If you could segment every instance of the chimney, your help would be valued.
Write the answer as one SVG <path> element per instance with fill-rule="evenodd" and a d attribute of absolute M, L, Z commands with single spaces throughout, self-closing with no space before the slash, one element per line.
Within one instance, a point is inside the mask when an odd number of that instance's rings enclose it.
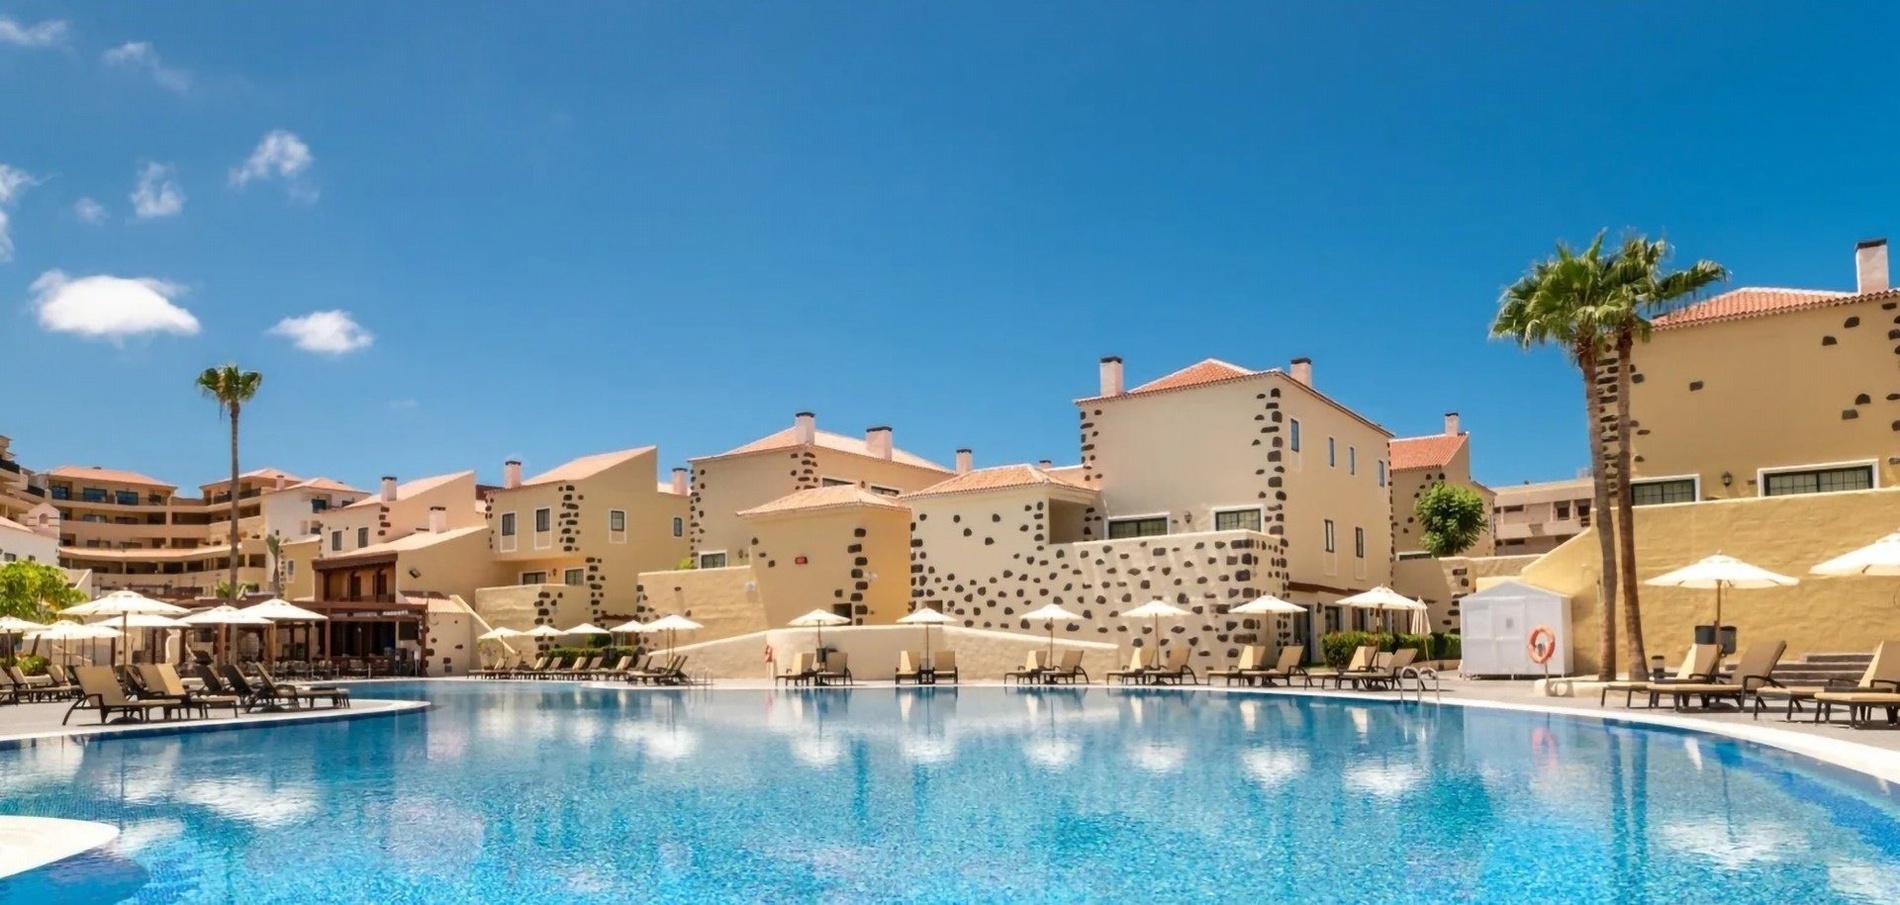
<path fill-rule="evenodd" d="M 522 477 L 521 470 L 521 464 L 519 460 L 510 459 L 504 462 L 504 489 L 513 489 L 520 486 Z"/>
<path fill-rule="evenodd" d="M 288 486 L 289 482 L 287 477 L 282 474 L 277 474 L 274 480 L 274 489 L 281 490 Z"/>
<path fill-rule="evenodd" d="M 1459 413 L 1455 412 L 1447 412 L 1444 417 L 1445 435 L 1454 437 L 1461 434 L 1461 422 Z"/>
<path fill-rule="evenodd" d="M 1313 371 L 1311 357 L 1298 357 L 1291 360 L 1289 372 L 1291 377 L 1296 381 L 1309 387 L 1313 386 Z"/>
<path fill-rule="evenodd" d="M 794 433 L 793 440 L 797 445 L 810 445 L 815 443 L 815 414 L 811 412 L 800 412 L 795 415 Z"/>
<path fill-rule="evenodd" d="M 397 498 L 397 479 L 393 476 L 383 476 L 381 479 L 381 498 L 383 502 L 394 502 Z"/>
<path fill-rule="evenodd" d="M 955 470 L 958 475 L 968 474 L 972 470 L 973 462 L 973 451 L 968 448 L 960 448 L 955 451 Z"/>
<path fill-rule="evenodd" d="M 1887 241 L 1884 237 L 1859 242 L 1856 247 L 1857 292 L 1865 294 L 1890 289 Z"/>
<path fill-rule="evenodd" d="M 1100 359 L 1100 396 L 1118 396 L 1124 393 L 1124 372 L 1122 359 L 1117 356 L 1107 356 Z"/>
<path fill-rule="evenodd" d="M 868 452 L 872 456 L 886 460 L 891 460 L 893 451 L 893 432 L 890 426 L 875 426 L 866 429 L 865 441 Z"/>
<path fill-rule="evenodd" d="M 428 531 L 432 533 L 441 533 L 447 531 L 447 510 L 445 506 L 432 506 L 429 511 L 428 518 Z"/>
<path fill-rule="evenodd" d="M 681 467 L 674 467 L 671 473 L 671 488 L 673 493 L 684 496 L 689 493 L 688 469 Z"/>
<path fill-rule="evenodd" d="M 1051 469 L 1053 466 L 1052 460 L 1048 459 L 1043 459 L 1039 461 L 1039 467 L 1045 470 Z"/>

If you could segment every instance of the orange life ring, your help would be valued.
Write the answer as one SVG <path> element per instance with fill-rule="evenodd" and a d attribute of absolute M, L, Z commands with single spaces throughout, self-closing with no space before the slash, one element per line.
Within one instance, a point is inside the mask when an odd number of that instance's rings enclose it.
<path fill-rule="evenodd" d="M 1546 626 L 1538 626 L 1529 633 L 1527 645 L 1532 661 L 1539 665 L 1546 665 L 1556 652 L 1557 644 L 1553 630 Z"/>

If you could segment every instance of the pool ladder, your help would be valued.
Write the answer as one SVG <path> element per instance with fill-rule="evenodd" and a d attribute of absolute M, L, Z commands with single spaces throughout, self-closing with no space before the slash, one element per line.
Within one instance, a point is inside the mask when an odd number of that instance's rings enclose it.
<path fill-rule="evenodd" d="M 1400 670 L 1396 684 L 1400 701 L 1404 702 L 1408 687 L 1416 692 L 1418 703 L 1423 704 L 1427 690 L 1431 691 L 1435 704 L 1443 700 L 1437 671 L 1433 668 L 1408 666 Z"/>

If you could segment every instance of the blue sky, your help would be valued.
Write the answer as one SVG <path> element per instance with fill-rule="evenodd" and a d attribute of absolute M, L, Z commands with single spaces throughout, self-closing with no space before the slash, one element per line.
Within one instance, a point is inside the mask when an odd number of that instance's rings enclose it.
<path fill-rule="evenodd" d="M 982 464 L 1077 456 L 1072 398 L 1093 392 L 1097 357 L 1119 353 L 1138 382 L 1209 356 L 1260 368 L 1311 355 L 1321 388 L 1402 435 L 1436 431 L 1447 408 L 1463 412 L 1481 478 L 1494 484 L 1567 476 L 1584 461 L 1575 379 L 1554 350 L 1527 355 L 1484 338 L 1498 289 L 1558 239 L 1635 226 L 1730 266 L 1738 284 L 1849 287 L 1855 240 L 1896 231 L 1891 8 L 1839 4 L 1810 15 L 1794 4 L 1194 4 L 845 3 L 613 4 L 64 4 L 0 0 L 0 175 L 11 260 L 0 261 L 1 427 L 27 465 L 110 464 L 196 485 L 222 471 L 222 428 L 189 383 L 201 367 L 234 359 L 267 375 L 247 422 L 245 462 L 367 483 L 475 467 L 492 480 L 510 455 L 536 470 L 588 452 L 657 442 L 670 465 L 781 428 L 802 408 L 843 434 L 890 422 L 900 445 L 940 461 L 969 444 Z M 282 321 L 335 310 L 303 332 L 305 351 Z"/>

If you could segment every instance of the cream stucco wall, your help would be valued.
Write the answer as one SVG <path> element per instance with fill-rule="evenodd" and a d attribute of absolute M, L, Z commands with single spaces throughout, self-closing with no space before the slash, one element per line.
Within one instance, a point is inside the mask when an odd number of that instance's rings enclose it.
<path fill-rule="evenodd" d="M 1793 588 L 1728 592 L 1724 599 L 1723 622 L 1737 626 L 1740 646 L 1772 639 L 1787 641 L 1789 659 L 1810 652 L 1868 651 L 1883 640 L 1900 639 L 1899 581 L 1891 578 L 1821 578 L 1806 572 L 1814 564 L 1866 544 L 1893 530 L 1900 503 L 1900 488 L 1860 492 L 1742 499 L 1705 503 L 1650 506 L 1637 508 L 1638 575 L 1645 580 L 1719 551 L 1776 572 L 1801 578 Z M 1595 671 L 1600 614 L 1594 528 L 1525 567 L 1521 580 L 1572 596 L 1572 661 L 1580 672 Z M 1713 620 L 1713 592 L 1643 586 L 1639 595 L 1648 652 L 1677 660 L 1692 639 L 1692 626 Z M 1619 658 L 1624 649 L 1619 632 Z"/>
<path fill-rule="evenodd" d="M 859 624 L 888 624 L 909 611 L 908 570 L 910 560 L 911 514 L 907 509 L 872 506 L 853 506 L 812 511 L 794 511 L 747 518 L 753 533 L 749 561 L 758 583 L 758 593 L 767 625 L 776 627 L 815 608 L 846 609 Z"/>
<path fill-rule="evenodd" d="M 919 490 L 951 476 L 948 472 L 810 445 L 728 456 L 692 459 L 692 553 L 726 551 L 728 566 L 741 565 L 752 534 L 739 512 L 777 499 L 798 490 L 818 487 L 828 478 L 909 491 Z"/>
<path fill-rule="evenodd" d="M 56 538 L 6 526 L 0 526 L 0 563 L 15 561 L 32 561 L 54 566 L 58 565 L 58 546 Z"/>
<path fill-rule="evenodd" d="M 477 589 L 500 584 L 501 569 L 493 562 L 488 549 L 488 538 L 486 532 L 474 531 L 453 536 L 438 542 L 399 552 L 395 570 L 395 589 L 400 592 L 431 592 L 457 596 L 469 601 L 477 599 Z"/>
<path fill-rule="evenodd" d="M 649 621 L 660 616 L 679 613 L 705 626 L 697 638 L 708 640 L 761 631 L 769 627 L 761 600 L 757 576 L 751 565 L 716 569 L 686 569 L 649 572 L 638 576 L 641 596 L 640 619 Z"/>
<path fill-rule="evenodd" d="M 430 511 L 434 506 L 443 506 L 447 529 L 485 525 L 483 513 L 478 505 L 475 473 L 470 471 L 444 477 L 442 481 L 417 492 L 402 493 L 394 502 L 382 501 L 379 490 L 372 490 L 368 496 L 354 505 L 325 512 L 319 520 L 322 524 L 325 540 L 323 549 L 326 554 L 345 554 L 361 548 L 406 536 L 429 527 Z M 343 531 L 341 550 L 333 550 L 333 532 Z M 358 544 L 358 528 L 368 528 L 367 544 Z"/>
<path fill-rule="evenodd" d="M 1703 499 L 1757 496 L 1758 469 L 1873 460 L 1879 487 L 1900 482 L 1900 357 L 1900 303 L 1889 298 L 1733 321 L 1660 329 L 1635 351 L 1631 407 L 1637 427 L 1633 448 L 1637 478 L 1698 475 Z M 1720 482 L 1723 473 L 1732 475 L 1729 487 Z"/>
<path fill-rule="evenodd" d="M 1392 518 L 1394 523 L 1392 552 L 1396 554 L 1423 551 L 1422 530 L 1415 513 L 1416 504 L 1424 491 L 1441 482 L 1476 490 L 1483 499 L 1486 518 L 1486 528 L 1474 544 L 1462 554 L 1468 556 L 1490 556 L 1495 550 L 1495 541 L 1489 524 L 1497 495 L 1472 478 L 1470 456 L 1471 443 L 1467 440 L 1443 467 L 1413 468 L 1392 472 L 1391 479 Z"/>

